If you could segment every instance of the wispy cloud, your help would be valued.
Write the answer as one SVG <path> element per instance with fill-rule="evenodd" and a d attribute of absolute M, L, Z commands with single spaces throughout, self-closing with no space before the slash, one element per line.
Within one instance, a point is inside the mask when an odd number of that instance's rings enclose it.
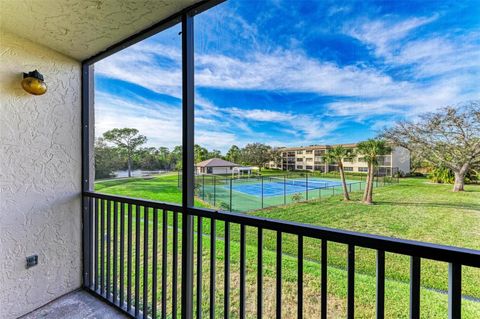
<path fill-rule="evenodd" d="M 352 122 L 364 124 L 357 136 L 347 136 L 356 140 L 370 131 L 396 119 L 410 117 L 450 104 L 479 97 L 480 55 L 479 31 L 472 28 L 467 32 L 458 29 L 443 31 L 445 13 L 429 10 L 430 14 L 380 14 L 378 8 L 358 12 L 357 6 L 320 5 L 312 18 L 302 5 L 293 3 L 270 6 L 265 14 L 257 15 L 256 6 L 245 6 L 241 3 L 229 2 L 221 5 L 221 10 L 204 13 L 196 19 L 196 30 L 201 30 L 201 36 L 196 38 L 195 70 L 196 98 L 196 142 L 225 151 L 231 144 L 241 145 L 256 141 L 277 145 L 309 144 L 336 141 L 341 138 L 343 129 Z M 162 97 L 131 96 L 127 99 L 119 94 L 112 93 L 96 99 L 100 111 L 98 132 L 118 126 L 140 126 L 147 130 L 152 144 L 171 146 L 180 144 L 181 121 L 179 105 L 182 81 L 180 38 L 175 31 L 167 37 L 149 39 L 96 64 L 95 69 L 99 77 L 129 82 L 179 102 L 175 105 L 166 103 Z M 277 36 L 285 30 L 295 32 L 318 20 L 320 13 L 338 24 L 312 27 L 308 42 L 296 33 Z M 362 47 L 365 53 L 351 52 L 355 59 L 330 59 L 317 52 L 322 46 L 333 43 L 328 49 L 348 55 L 352 47 Z M 275 12 L 286 12 L 291 6 L 298 11 L 287 19 L 298 18 L 298 14 L 306 15 L 293 28 L 283 29 L 283 16 L 276 16 Z M 286 99 L 291 96 L 297 96 L 297 104 Z M 348 40 L 352 46 L 343 46 Z M 258 96 L 268 97 L 259 101 Z"/>
<path fill-rule="evenodd" d="M 372 20 L 363 18 L 345 23 L 342 29 L 344 33 L 361 41 L 372 47 L 377 56 L 386 57 L 390 56 L 394 48 L 398 46 L 398 41 L 404 38 L 415 29 L 435 21 L 438 17 L 438 15 L 434 15 L 429 17 L 414 17 L 398 21 L 398 18 L 392 16 L 388 16 L 382 19 L 376 19 Z"/>

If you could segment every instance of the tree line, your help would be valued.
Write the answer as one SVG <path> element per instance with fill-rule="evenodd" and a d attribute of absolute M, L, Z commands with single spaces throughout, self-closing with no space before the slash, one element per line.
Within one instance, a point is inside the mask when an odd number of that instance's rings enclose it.
<path fill-rule="evenodd" d="M 359 144 L 356 150 L 363 155 L 369 165 L 368 172 L 372 172 L 376 164 L 376 156 L 391 152 L 389 146 L 401 146 L 411 151 L 412 166 L 429 165 L 432 169 L 432 176 L 436 182 L 454 183 L 453 191 L 464 191 L 464 182 L 478 177 L 480 169 L 480 101 L 473 101 L 457 107 L 447 106 L 435 112 L 427 113 L 414 120 L 398 122 L 384 131 L 376 138 Z M 182 158 L 182 146 L 176 146 L 171 150 L 165 147 L 142 147 L 147 141 L 147 137 L 142 135 L 134 128 L 116 128 L 106 132 L 95 141 L 95 173 L 97 178 L 111 177 L 116 170 L 127 170 L 129 178 L 133 168 L 147 170 L 181 170 Z M 251 143 L 242 148 L 233 145 L 224 156 L 219 150 L 210 150 L 199 145 L 195 145 L 194 150 L 196 163 L 212 158 L 221 158 L 238 164 L 261 167 L 270 161 L 278 162 L 282 159 L 279 149 L 262 143 Z M 343 175 L 342 159 L 354 156 L 344 149 L 334 148 L 327 153 L 327 160 L 338 165 L 341 174 Z M 364 202 L 371 203 L 371 195 L 365 192 Z M 344 198 L 348 200 L 347 193 Z"/>
<path fill-rule="evenodd" d="M 133 169 L 148 170 L 180 170 L 182 167 L 182 146 L 176 146 L 171 149 L 164 147 L 143 147 L 148 140 L 146 136 L 140 134 L 137 128 L 116 128 L 106 132 L 100 137 L 95 140 L 94 150 L 95 152 L 95 178 L 106 178 L 113 177 L 115 171 L 122 170 L 126 170 L 129 178 Z M 225 155 L 216 149 L 210 150 L 198 144 L 194 145 L 195 163 L 214 158 L 221 158 L 238 164 L 256 166 L 260 168 L 271 160 L 278 160 L 280 156 L 277 148 L 261 143 L 251 143 L 242 148 L 235 145 L 232 146 Z"/>

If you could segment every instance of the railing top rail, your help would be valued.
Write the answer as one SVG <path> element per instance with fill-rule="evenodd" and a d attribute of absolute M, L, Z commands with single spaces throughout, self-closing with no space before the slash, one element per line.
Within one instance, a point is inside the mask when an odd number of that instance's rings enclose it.
<path fill-rule="evenodd" d="M 346 244 L 352 244 L 356 246 L 423 258 L 441 261 L 458 263 L 467 266 L 480 267 L 480 250 L 476 250 L 403 239 L 389 237 L 331 228 L 320 226 L 304 224 L 290 221 L 280 220 L 231 212 L 219 211 L 203 208 L 188 208 L 188 214 L 219 220 L 270 230 L 277 231 L 319 239 Z M 84 192 L 85 196 L 127 203 L 137 205 L 169 210 L 176 212 L 183 212 L 182 206 L 155 201 L 103 194 L 92 192 Z"/>
<path fill-rule="evenodd" d="M 167 210 L 175 212 L 183 212 L 183 206 L 179 205 L 168 203 L 152 200 L 142 199 L 123 196 L 106 194 L 102 193 L 88 191 L 83 193 L 84 195 L 89 197 L 107 200 L 114 201 L 141 206 L 146 206 L 163 210 Z"/>

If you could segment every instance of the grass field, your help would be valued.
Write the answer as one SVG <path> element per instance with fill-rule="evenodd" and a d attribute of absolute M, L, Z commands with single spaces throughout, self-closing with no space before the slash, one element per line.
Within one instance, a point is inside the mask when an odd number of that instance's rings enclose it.
<path fill-rule="evenodd" d="M 471 248 L 480 250 L 480 186 L 467 186 L 467 192 L 454 194 L 450 192 L 450 186 L 431 184 L 425 179 L 403 179 L 400 184 L 377 189 L 374 198 L 376 205 L 365 206 L 355 201 L 345 204 L 338 195 L 322 200 L 295 204 L 256 211 L 252 214 L 363 232 Z M 177 175 L 166 175 L 150 179 L 132 179 L 100 182 L 96 184 L 96 190 L 102 192 L 172 202 L 180 202 L 181 195 L 177 187 Z M 391 317 L 407 317 L 409 268 L 409 259 L 403 256 L 387 254 L 387 304 Z M 422 304 L 427 305 L 431 312 L 421 314 L 426 318 L 446 316 L 447 299 L 445 295 L 428 289 L 446 290 L 447 286 L 447 264 L 424 260 L 422 266 Z M 372 317 L 374 308 L 375 274 L 374 252 L 366 249 L 356 249 L 356 269 L 358 300 L 356 308 L 358 317 Z M 343 315 L 345 310 L 346 276 L 345 268 L 346 250 L 344 245 L 330 243 L 329 248 L 329 297 L 334 317 Z M 312 240 L 305 240 L 305 263 L 306 305 L 310 299 L 311 305 L 305 309 L 314 315 L 318 310 L 319 268 L 320 255 L 319 242 Z M 283 277 L 285 281 L 285 294 L 295 296 L 296 266 L 296 238 L 284 234 L 283 248 L 284 254 Z M 275 270 L 275 234 L 266 231 L 264 238 L 265 290 L 269 282 L 274 284 Z M 480 270 L 465 268 L 463 274 L 463 295 L 480 299 Z M 255 289 L 255 270 L 256 230 L 247 228 L 247 258 L 251 258 L 247 270 L 248 290 Z M 233 270 L 238 267 L 239 237 L 238 227 L 232 227 L 232 312 L 235 313 L 235 301 L 239 290 L 234 288 L 238 280 L 237 272 Z M 463 300 L 464 318 L 480 318 L 480 302 Z M 217 264 L 219 275 L 222 267 L 223 223 L 218 223 Z M 292 298 L 285 311 L 293 311 L 296 302 Z M 209 223 L 205 220 L 203 232 L 207 235 L 209 231 Z M 222 296 L 221 280 L 217 278 L 219 292 L 216 297 Z M 208 257 L 208 248 L 203 251 L 205 263 Z M 202 201 L 196 200 L 198 206 L 205 206 Z M 204 241 L 204 247 L 208 247 L 208 236 Z M 265 299 L 266 308 L 273 306 Z M 249 304 L 253 312 L 254 298 Z M 354 200 L 358 200 L 359 194 L 353 194 Z M 204 264 L 204 271 L 208 271 L 208 265 Z M 218 313 L 223 310 L 219 305 Z M 208 286 L 208 277 L 204 281 Z"/>

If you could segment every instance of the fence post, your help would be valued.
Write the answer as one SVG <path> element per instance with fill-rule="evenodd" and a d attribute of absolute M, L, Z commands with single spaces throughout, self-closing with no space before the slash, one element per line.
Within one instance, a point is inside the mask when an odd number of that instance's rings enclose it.
<path fill-rule="evenodd" d="M 213 179 L 213 206 L 216 206 L 216 177 L 214 174 Z"/>
<path fill-rule="evenodd" d="M 264 195 L 264 178 L 265 177 L 261 176 L 261 207 L 263 210 L 264 202 L 263 204 L 264 197 L 263 199 Z"/>
<path fill-rule="evenodd" d="M 230 177 L 230 192 L 229 201 L 229 205 L 230 209 L 228 210 L 232 211 L 232 180 Z"/>
<path fill-rule="evenodd" d="M 205 175 L 202 175 L 202 199 L 205 200 L 205 187 L 204 189 L 205 183 Z"/>
<path fill-rule="evenodd" d="M 308 184 L 308 173 L 306 173 L 305 177 L 306 175 L 306 200 L 308 200 L 309 191 Z"/>
<path fill-rule="evenodd" d="M 284 205 L 286 205 L 286 175 L 284 175 Z"/>

